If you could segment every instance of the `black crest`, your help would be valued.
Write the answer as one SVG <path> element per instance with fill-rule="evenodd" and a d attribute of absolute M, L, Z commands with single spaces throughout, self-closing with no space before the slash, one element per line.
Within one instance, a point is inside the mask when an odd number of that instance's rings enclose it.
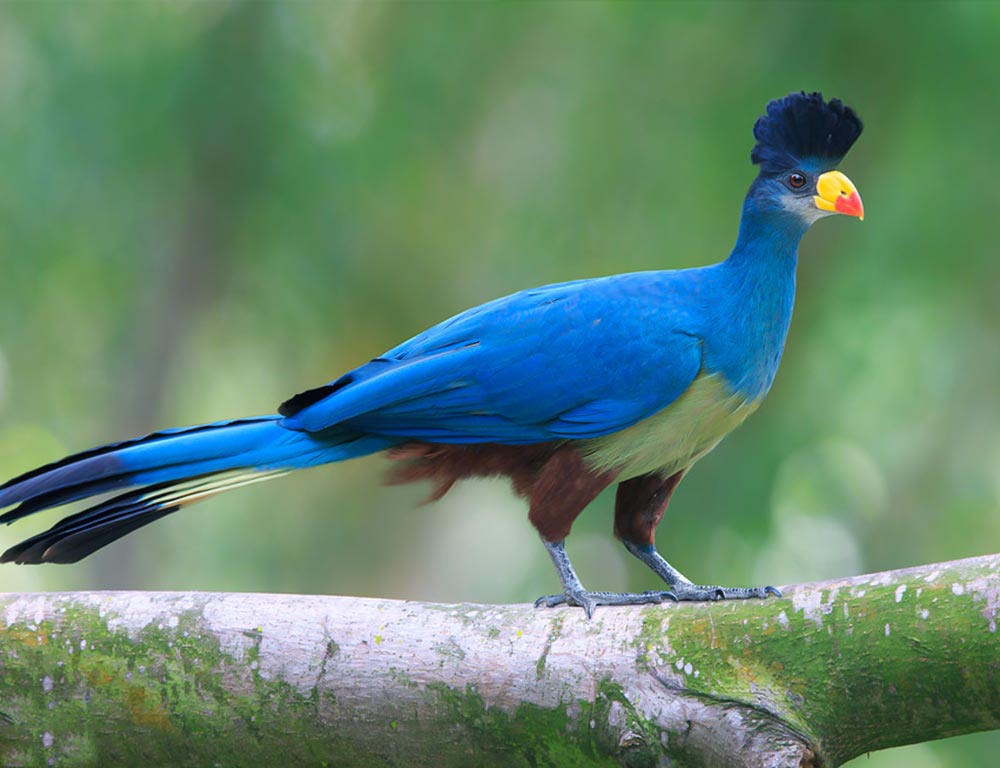
<path fill-rule="evenodd" d="M 754 136 L 757 142 L 751 153 L 752 163 L 760 165 L 762 174 L 779 173 L 795 167 L 804 158 L 818 159 L 831 168 L 839 163 L 862 132 L 863 124 L 855 112 L 836 98 L 826 103 L 821 94 L 800 92 L 770 101 L 766 109 L 766 115 L 759 117 L 754 126 Z"/>

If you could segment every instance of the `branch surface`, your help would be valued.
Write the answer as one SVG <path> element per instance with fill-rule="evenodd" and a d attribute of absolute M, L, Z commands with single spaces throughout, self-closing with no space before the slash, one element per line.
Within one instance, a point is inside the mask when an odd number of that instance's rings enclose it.
<path fill-rule="evenodd" d="M 835 766 L 866 751 L 1000 727 L 1000 555 L 784 588 L 784 599 L 600 609 L 591 622 L 576 608 L 536 609 L 530 606 L 449 605 L 340 597 L 251 594 L 100 592 L 0 595 L 0 763 L 6 766 L 88 765 L 351 766 L 725 766 L 758 768 Z"/>

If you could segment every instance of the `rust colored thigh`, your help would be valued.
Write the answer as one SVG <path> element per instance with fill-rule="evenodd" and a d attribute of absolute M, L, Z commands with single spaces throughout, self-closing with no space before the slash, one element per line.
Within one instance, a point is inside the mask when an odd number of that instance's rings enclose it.
<path fill-rule="evenodd" d="M 575 520 L 583 510 L 597 495 L 614 481 L 615 473 L 595 473 L 587 467 L 578 451 L 570 446 L 563 446 L 557 450 L 545 464 L 534 483 L 529 497 L 530 501 L 529 520 L 546 541 L 560 541 L 566 538 Z"/>
<path fill-rule="evenodd" d="M 439 500 L 458 480 L 474 477 L 509 477 L 517 495 L 529 497 L 532 489 L 547 462 L 559 449 L 555 442 L 522 446 L 510 446 L 497 444 L 453 445 L 414 442 L 390 449 L 388 456 L 398 462 L 387 478 L 388 484 L 399 484 L 430 479 L 435 487 L 428 501 Z"/>
<path fill-rule="evenodd" d="M 684 474 L 683 470 L 665 478 L 656 474 L 643 475 L 623 482 L 618 486 L 616 498 L 614 531 L 617 538 L 639 545 L 653 546 L 656 527 L 662 519 L 672 494 Z"/>
<path fill-rule="evenodd" d="M 388 482 L 395 484 L 429 479 L 435 486 L 429 500 L 439 499 L 459 480 L 470 477 L 506 476 L 511 479 L 515 492 L 530 501 L 529 519 L 543 538 L 549 541 L 560 541 L 567 536 L 574 521 L 586 506 L 616 478 L 613 472 L 596 473 L 589 469 L 576 449 L 566 443 L 548 443 L 523 446 L 510 446 L 495 444 L 471 445 L 448 445 L 424 443 L 412 443 L 390 450 L 389 456 L 399 462 L 389 476 Z"/>

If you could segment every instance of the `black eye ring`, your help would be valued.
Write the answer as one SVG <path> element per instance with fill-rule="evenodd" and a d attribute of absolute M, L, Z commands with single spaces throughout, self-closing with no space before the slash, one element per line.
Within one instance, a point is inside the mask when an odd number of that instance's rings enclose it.
<path fill-rule="evenodd" d="M 800 189 L 806 185 L 806 177 L 800 173 L 796 172 L 789 175 L 787 180 L 790 187 L 794 189 Z"/>

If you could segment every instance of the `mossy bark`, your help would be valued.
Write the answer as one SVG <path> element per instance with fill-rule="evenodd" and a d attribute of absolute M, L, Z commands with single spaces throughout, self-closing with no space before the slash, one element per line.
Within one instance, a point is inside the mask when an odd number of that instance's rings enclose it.
<path fill-rule="evenodd" d="M 205 593 L 73 593 L 0 596 L 0 762 L 5 766 L 171 765 L 260 766 L 835 766 L 863 752 L 1000 726 L 1000 641 L 996 629 L 1000 600 L 1000 555 L 785 589 L 782 600 L 599 609 L 591 622 L 577 609 L 536 610 L 529 606 L 439 605 L 349 598 Z"/>

